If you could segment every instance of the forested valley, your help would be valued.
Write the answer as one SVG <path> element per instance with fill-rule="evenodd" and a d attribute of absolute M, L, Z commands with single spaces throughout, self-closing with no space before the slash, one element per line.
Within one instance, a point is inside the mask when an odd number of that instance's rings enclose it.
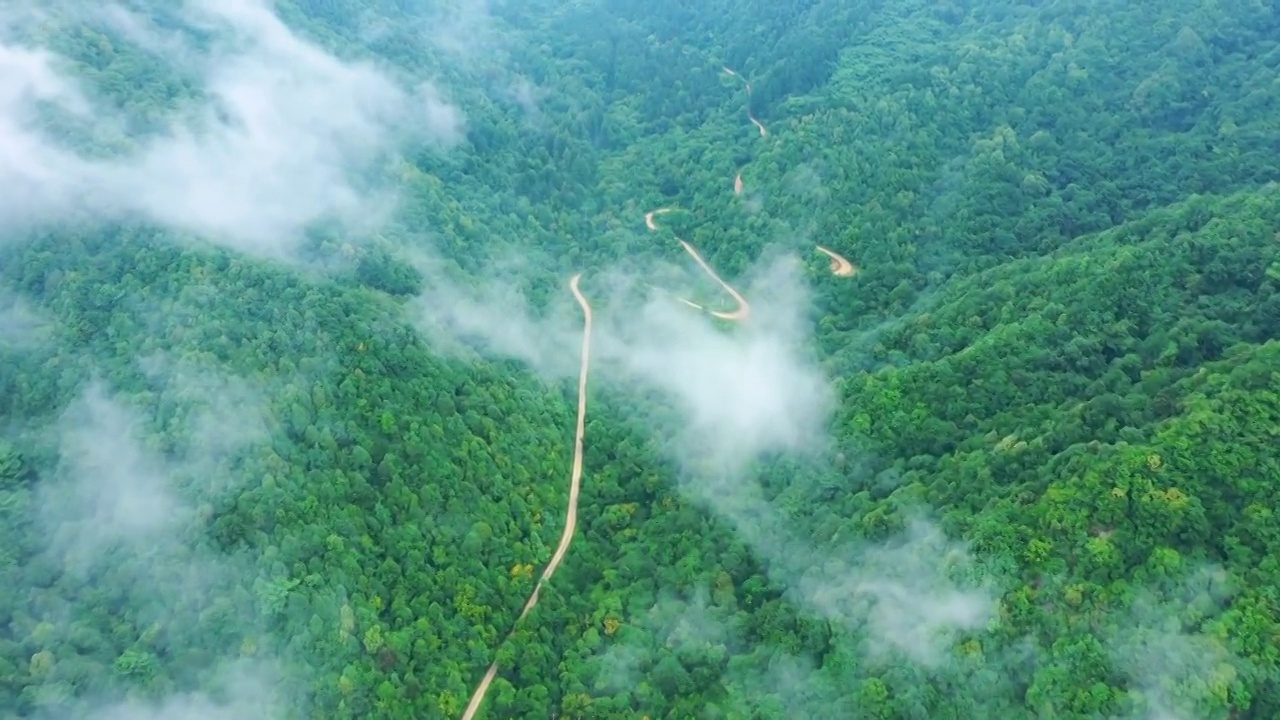
<path fill-rule="evenodd" d="M 1280 5 L 1264 0 L 1043 0 L 705 0 L 192 0 L 8 1 L 0 7 L 0 718 L 47 720 L 454 719 L 476 698 L 476 718 L 1272 720 L 1280 715 L 1280 57 Z M 594 317 L 576 530 L 562 564 L 521 616 L 568 523 L 584 316 L 568 285 L 577 274 Z"/>

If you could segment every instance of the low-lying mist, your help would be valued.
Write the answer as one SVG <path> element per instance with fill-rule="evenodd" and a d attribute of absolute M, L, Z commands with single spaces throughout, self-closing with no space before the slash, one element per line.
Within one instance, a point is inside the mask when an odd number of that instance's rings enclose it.
<path fill-rule="evenodd" d="M 42 545 L 25 548 L 32 560 L 7 579 L 11 588 L 21 588 L 13 613 L 13 636 L 32 648 L 40 718 L 87 720 L 220 720 L 285 717 L 296 697 L 296 678 L 284 663 L 264 652 L 245 652 L 265 630 L 259 605 L 246 589 L 258 572 L 250 559 L 210 548 L 202 534 L 214 501 L 244 484 L 235 459 L 266 438 L 262 392 L 246 383 L 161 356 L 148 357 L 142 368 L 164 404 L 179 411 L 167 432 L 157 432 L 155 419 L 101 381 L 90 383 L 48 431 L 59 458 L 54 471 L 34 486 L 26 511 Z M 126 685 L 104 676 L 88 680 L 97 634 L 108 630 L 137 636 L 112 669 Z M 146 698 L 121 688 L 156 674 L 163 656 L 169 685 L 153 682 Z"/>
<path fill-rule="evenodd" d="M 322 222 L 357 235 L 373 230 L 390 215 L 395 194 L 369 180 L 405 142 L 425 142 L 448 148 L 463 140 L 465 114 L 430 82 L 407 86 L 370 61 L 343 61 L 296 34 L 262 0 L 193 0 L 175 10 L 182 31 L 161 27 L 146 14 L 118 4 L 61 3 L 47 11 L 30 2 L 0 12 L 0 182 L 8 189 L 0 201 L 0 233 L 77 221 L 140 221 L 154 223 L 250 254 L 284 260 L 294 255 L 306 229 Z M 77 80 L 69 59 L 29 39 L 33 23 L 63 24 L 67 14 L 126 44 L 153 63 L 168 67 L 193 87 L 189 97 L 174 99 L 170 108 L 148 108 L 147 123 L 161 125 L 143 132 L 111 90 Z M 110 154 L 86 151 L 49 127 L 51 117 Z M 195 42 L 197 32 L 213 42 Z"/>
<path fill-rule="evenodd" d="M 886 647 L 924 665 L 938 662 L 957 632 L 983 628 L 995 612 L 995 592 L 981 583 L 962 583 L 948 570 L 971 563 L 963 545 L 947 540 L 937 528 L 920 517 L 903 536 L 883 545 L 820 547 L 768 500 L 757 478 L 759 459 L 780 452 L 820 461 L 830 458 L 833 441 L 829 429 L 837 398 L 813 351 L 812 299 L 799 262 L 788 254 L 770 253 L 740 280 L 731 280 L 752 305 L 749 320 L 731 327 L 678 301 L 679 289 L 656 286 L 680 276 L 672 268 L 659 268 L 645 279 L 619 270 L 584 278 L 584 292 L 596 309 L 592 335 L 592 382 L 608 384 L 640 396 L 657 394 L 664 406 L 652 421 L 678 424 L 654 429 L 678 440 L 669 446 L 684 475 L 677 484 L 689 496 L 728 521 L 767 564 L 774 578 L 791 586 L 793 597 L 818 615 L 865 630 L 875 641 L 870 653 Z M 454 353 L 468 347 L 481 353 L 519 358 L 550 380 L 577 376 L 576 348 L 581 336 L 581 317 L 568 302 L 539 317 L 503 277 L 454 284 L 435 274 L 412 310 L 430 344 Z"/>

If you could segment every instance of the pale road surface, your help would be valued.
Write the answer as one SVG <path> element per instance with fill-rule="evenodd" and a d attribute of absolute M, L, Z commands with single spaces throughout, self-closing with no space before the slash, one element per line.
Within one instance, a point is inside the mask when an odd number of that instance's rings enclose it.
<path fill-rule="evenodd" d="M 671 208 L 662 208 L 645 213 L 645 219 L 646 225 L 650 231 L 656 231 L 658 228 L 654 220 L 654 216 L 671 212 Z"/>
<path fill-rule="evenodd" d="M 583 312 L 584 320 L 579 379 L 577 420 L 566 522 L 558 547 L 544 570 L 507 637 L 509 639 L 515 628 L 536 605 L 543 587 L 551 578 L 567 554 L 576 528 L 583 462 L 583 451 L 587 405 L 586 393 L 589 371 L 592 322 L 592 309 L 579 287 L 581 273 L 573 276 L 569 283 L 570 289 Z M 676 238 L 707 274 L 717 282 L 738 304 L 738 308 L 730 312 L 709 311 L 714 317 L 735 322 L 744 320 L 749 316 L 750 306 L 743 296 L 721 278 L 705 261 L 693 246 L 682 239 Z M 477 687 L 461 719 L 472 720 L 480 708 L 498 669 L 498 664 L 495 658 Z M 856 274 L 857 267 L 840 255 L 822 246 L 815 247 L 831 259 L 831 272 L 837 276 L 848 277 Z M 653 217 L 671 212 L 672 208 L 664 207 L 645 213 L 645 224 L 651 232 L 659 229 Z M 761 137 L 767 137 L 767 129 L 751 114 L 748 102 L 748 118 L 758 127 Z M 740 172 L 735 179 L 735 194 L 742 194 L 743 184 Z M 699 310 L 706 310 L 702 306 L 684 298 L 676 297 L 679 301 Z M 739 75 L 727 66 L 723 69 L 734 77 Z M 750 101 L 751 84 L 744 80 Z"/>
<path fill-rule="evenodd" d="M 592 322 L 591 306 L 579 289 L 580 273 L 571 278 L 569 286 L 584 315 L 584 320 L 578 389 L 577 419 L 571 475 L 568 507 L 565 526 L 558 546 L 516 621 L 516 627 L 536 605 L 542 588 L 550 579 L 567 554 L 576 528 L 583 462 L 585 423 L 587 408 L 587 387 L 589 371 Z M 480 707 L 491 683 L 496 676 L 498 665 L 496 658 L 475 690 L 462 719 L 471 720 Z"/>
<path fill-rule="evenodd" d="M 692 245 L 683 240 L 679 240 L 684 249 L 688 252 L 707 274 L 711 276 L 729 294 L 733 297 L 738 304 L 738 308 L 731 312 L 710 311 L 711 316 L 730 321 L 743 321 L 749 316 L 750 308 L 746 300 L 731 286 L 727 283 L 709 266 Z"/>
<path fill-rule="evenodd" d="M 750 82 L 746 80 L 733 70 L 727 66 L 723 66 L 723 69 L 730 75 L 743 79 L 745 85 L 748 98 L 747 111 L 748 118 L 758 129 L 761 137 L 766 137 L 768 134 L 767 130 L 763 124 L 752 115 L 750 107 L 750 101 L 752 92 L 752 88 Z"/>
<path fill-rule="evenodd" d="M 842 256 L 820 245 L 815 248 L 820 252 L 828 256 L 831 260 L 831 270 L 834 275 L 842 277 L 847 277 L 852 276 L 857 273 L 857 268 L 849 261 Z"/>
<path fill-rule="evenodd" d="M 680 238 L 676 238 L 685 250 L 689 253 L 702 269 L 724 289 L 738 304 L 738 308 L 731 312 L 709 311 L 712 316 L 722 319 L 736 322 L 744 320 L 749 316 L 750 308 L 745 298 L 719 276 L 705 261 L 691 244 Z M 652 231 L 659 229 L 653 216 L 671 212 L 673 208 L 661 208 L 645 213 L 645 224 Z M 706 311 L 705 307 L 683 297 L 676 297 L 677 300 L 695 309 Z"/>

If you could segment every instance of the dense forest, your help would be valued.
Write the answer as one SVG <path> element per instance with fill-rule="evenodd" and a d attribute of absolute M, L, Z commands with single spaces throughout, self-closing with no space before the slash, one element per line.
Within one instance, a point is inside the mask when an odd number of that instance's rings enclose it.
<path fill-rule="evenodd" d="M 1280 164 L 1280 5 L 1260 0 L 1044 0 L 706 0 L 487 0 L 127 0 L 111 3 L 10 1 L 0 11 L 0 587 L 0 717 L 46 720 L 461 718 L 491 662 L 499 668 L 475 718 L 1271 720 L 1280 710 Z M 576 272 L 595 312 L 581 491 L 572 545 L 534 607 L 516 623 L 567 525 L 583 315 L 567 284 Z M 677 240 L 684 240 L 752 306 L 742 323 L 713 317 L 734 303 Z M 840 276 L 820 245 L 857 266 Z"/>

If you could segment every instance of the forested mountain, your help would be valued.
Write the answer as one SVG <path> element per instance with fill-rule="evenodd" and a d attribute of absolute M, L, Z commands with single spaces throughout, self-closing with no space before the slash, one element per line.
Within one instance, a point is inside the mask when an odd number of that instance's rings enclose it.
<path fill-rule="evenodd" d="M 1280 6 L 1258 0 L 1058 1 L 676 0 L 219 0 L 32 3 L 14 0 L 0 10 L 0 591 L 0 717 L 51 719 L 460 718 L 491 662 L 498 670 L 475 718 L 1033 718 L 1259 720 L 1280 717 L 1280 374 Z M 568 522 L 583 319 L 567 282 L 577 272 L 595 319 L 576 531 L 564 561 L 517 624 Z M 693 260 L 700 257 L 751 305 L 740 323 L 725 290 Z M 855 264 L 843 274 L 816 245 Z"/>

